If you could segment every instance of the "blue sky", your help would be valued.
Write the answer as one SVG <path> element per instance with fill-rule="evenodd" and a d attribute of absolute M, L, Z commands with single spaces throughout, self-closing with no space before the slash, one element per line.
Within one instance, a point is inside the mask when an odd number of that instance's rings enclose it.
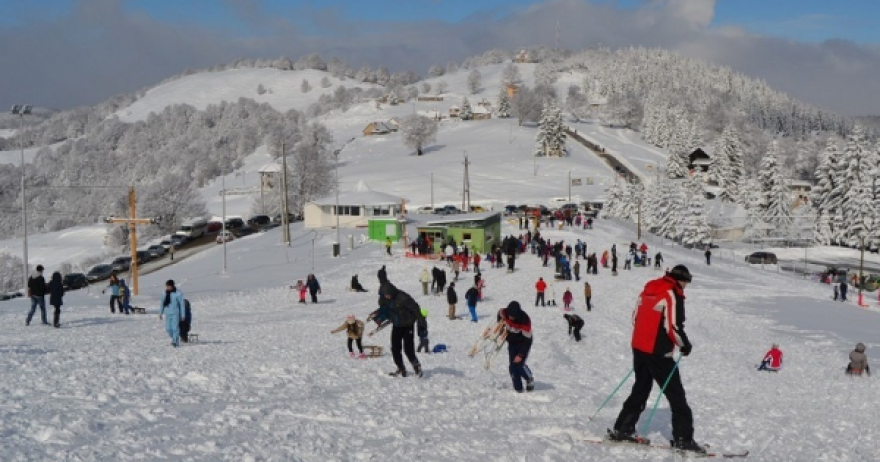
<path fill-rule="evenodd" d="M 124 9 L 135 14 L 146 14 L 163 22 L 221 28 L 241 35 L 261 35 L 261 30 L 248 22 L 241 12 L 257 5 L 263 14 L 282 16 L 306 29 L 312 26 L 302 13 L 322 11 L 350 23 L 377 22 L 441 21 L 456 23 L 486 16 L 498 18 L 540 2 L 533 0 L 326 0 L 314 1 L 292 0 L 124 0 Z M 717 0 L 712 26 L 736 26 L 755 33 L 805 42 L 819 42 L 831 39 L 843 39 L 864 44 L 880 44 L 880 0 Z M 0 25 L 25 25 L 31 21 L 62 16 L 74 7 L 76 0 L 0 0 L 0 11 L 9 12 L 0 16 Z M 650 4 L 651 0 L 593 0 L 592 3 L 614 5 L 622 9 L 635 9 Z"/>
<path fill-rule="evenodd" d="M 0 106 L 23 101 L 54 108 L 96 104 L 111 96 L 139 91 L 186 69 L 202 69 L 244 58 L 298 57 L 311 53 L 340 58 L 354 67 L 383 65 L 394 71 L 411 70 L 423 76 L 431 65 L 458 62 L 494 48 L 512 50 L 534 46 L 555 46 L 556 24 L 561 24 L 561 46 L 575 51 L 600 44 L 612 48 L 636 46 L 663 48 L 737 70 L 810 103 L 847 114 L 880 114 L 880 0 L 313 0 L 0 0 Z"/>

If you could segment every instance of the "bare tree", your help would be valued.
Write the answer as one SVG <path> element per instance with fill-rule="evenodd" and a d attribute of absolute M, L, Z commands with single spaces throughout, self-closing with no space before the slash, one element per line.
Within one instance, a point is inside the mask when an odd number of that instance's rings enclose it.
<path fill-rule="evenodd" d="M 401 128 L 404 144 L 409 147 L 416 149 L 417 155 L 421 156 L 423 154 L 422 147 L 426 144 L 434 141 L 438 130 L 438 126 L 437 122 L 427 117 L 420 115 L 411 115 L 404 119 L 401 124 Z"/>
<path fill-rule="evenodd" d="M 503 83 L 508 84 L 519 84 L 522 80 L 521 74 L 518 67 L 515 63 L 511 62 L 504 68 L 502 75 L 502 79 Z"/>
<path fill-rule="evenodd" d="M 472 94 L 476 93 L 480 90 L 481 82 L 481 74 L 478 69 L 473 69 L 468 76 L 468 86 Z"/>

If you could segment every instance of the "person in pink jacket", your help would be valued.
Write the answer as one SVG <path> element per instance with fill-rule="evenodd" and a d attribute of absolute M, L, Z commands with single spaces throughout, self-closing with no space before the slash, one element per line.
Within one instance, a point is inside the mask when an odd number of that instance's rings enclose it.
<path fill-rule="evenodd" d="M 567 288 L 563 296 L 564 310 L 567 311 L 571 311 L 571 304 L 573 300 L 573 296 L 571 290 L 570 292 L 570 288 Z"/>

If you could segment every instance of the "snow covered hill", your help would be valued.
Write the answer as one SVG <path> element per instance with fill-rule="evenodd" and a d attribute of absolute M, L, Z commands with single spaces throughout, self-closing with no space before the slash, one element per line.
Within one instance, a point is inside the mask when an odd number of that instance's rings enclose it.
<path fill-rule="evenodd" d="M 331 93 L 340 85 L 347 87 L 371 88 L 376 86 L 350 79 L 342 81 L 326 72 L 314 70 L 285 71 L 268 68 L 255 68 L 251 69 L 237 69 L 214 72 L 201 72 L 176 79 L 153 88 L 131 105 L 117 113 L 122 121 L 132 122 L 144 119 L 152 112 L 159 112 L 166 107 L 175 104 L 188 104 L 200 109 L 224 101 L 237 101 L 240 97 L 268 103 L 277 110 L 282 112 L 292 109 L 304 110 L 311 104 L 316 102 L 321 95 Z M 311 87 L 309 92 L 302 92 L 301 84 L 304 79 L 308 81 Z M 328 78 L 331 85 L 325 88 L 320 85 L 323 78 Z M 266 89 L 265 93 L 261 94 L 256 91 L 261 84 Z"/>
<path fill-rule="evenodd" d="M 2 460 L 125 460 L 148 459 L 225 460 L 427 460 L 438 461 L 515 460 L 673 460 L 662 451 L 599 446 L 580 441 L 585 435 L 601 435 L 612 422 L 627 392 L 627 384 L 592 423 L 587 419 L 629 370 L 630 313 L 641 285 L 660 272 L 640 267 L 613 277 L 606 269 L 591 277 L 595 309 L 586 314 L 578 282 L 554 283 L 557 302 L 567 286 L 575 292 L 576 311 L 587 320 L 582 343 L 567 337 L 561 307 L 532 307 L 533 285 L 539 275 L 552 280 L 552 272 L 531 255 L 523 255 L 514 274 L 483 268 L 487 284 L 486 300 L 477 307 L 480 323 L 445 320 L 445 298 L 422 295 L 417 276 L 425 262 L 384 255 L 379 245 L 361 244 L 338 259 L 329 258 L 332 233 L 314 233 L 296 227 L 291 248 L 281 247 L 278 229 L 231 243 L 226 274 L 222 272 L 222 251 L 219 247 L 143 278 L 137 305 L 148 307 L 148 315 L 110 315 L 104 295 L 79 291 L 67 295 L 60 331 L 37 325 L 24 327 L 25 301 L 0 304 L 0 321 L 5 325 L 0 363 L 0 432 L 5 435 L 0 454 Z M 662 250 L 668 264 L 687 263 L 695 277 L 688 289 L 688 332 L 696 348 L 681 364 L 683 378 L 695 416 L 696 438 L 720 450 L 752 450 L 751 461 L 864 460 L 876 453 L 875 433 L 880 429 L 870 410 L 876 405 L 878 388 L 872 379 L 844 377 L 845 357 L 856 341 L 865 341 L 875 357 L 878 311 L 829 301 L 827 287 L 721 260 L 706 268 L 700 254 L 649 243 L 651 253 Z M 431 342 L 449 345 L 448 354 L 420 355 L 427 377 L 396 379 L 385 374 L 394 368 L 389 355 L 364 361 L 348 359 L 343 334 L 329 334 L 350 312 L 362 319 L 375 307 L 376 269 L 387 264 L 390 279 L 428 309 Z M 496 310 L 516 298 L 533 318 L 536 341 L 528 361 L 537 378 L 536 392 L 519 396 L 511 390 L 503 351 L 489 371 L 464 353 Z M 168 278 L 175 279 L 194 306 L 194 329 L 202 342 L 173 350 L 156 315 L 161 287 Z M 585 239 L 593 252 L 628 244 L 632 232 L 601 219 L 594 230 L 541 230 L 552 239 Z M 323 289 L 317 305 L 299 305 L 288 285 L 312 272 L 317 274 Z M 782 344 L 786 367 L 778 374 L 758 373 L 754 367 L 772 342 Z M 669 410 L 664 400 L 646 435 L 658 442 L 669 437 Z M 370 293 L 360 294 L 346 291 L 352 274 L 358 274 Z M 387 330 L 364 343 L 388 347 Z M 473 275 L 464 272 L 457 288 L 461 297 Z"/>

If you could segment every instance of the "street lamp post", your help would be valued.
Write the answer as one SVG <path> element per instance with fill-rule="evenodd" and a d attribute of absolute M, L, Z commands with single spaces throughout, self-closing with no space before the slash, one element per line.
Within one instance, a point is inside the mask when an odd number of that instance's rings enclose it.
<path fill-rule="evenodd" d="M 346 146 L 355 140 L 355 136 L 348 140 L 338 149 L 334 150 L 335 162 L 335 205 L 334 214 L 336 218 L 336 246 L 334 249 L 334 257 L 340 256 L 341 252 L 340 228 L 339 213 L 339 180 L 338 171 L 339 155 Z"/>
<path fill-rule="evenodd" d="M 24 287 L 27 287 L 29 268 L 28 258 L 27 223 L 27 205 L 25 185 L 26 185 L 25 174 L 24 147 L 23 128 L 23 119 L 24 115 L 31 114 L 32 109 L 32 105 L 13 105 L 11 109 L 11 114 L 20 116 L 20 129 L 18 134 L 20 143 L 21 157 L 21 189 L 22 211 L 23 245 L 23 277 Z"/>

